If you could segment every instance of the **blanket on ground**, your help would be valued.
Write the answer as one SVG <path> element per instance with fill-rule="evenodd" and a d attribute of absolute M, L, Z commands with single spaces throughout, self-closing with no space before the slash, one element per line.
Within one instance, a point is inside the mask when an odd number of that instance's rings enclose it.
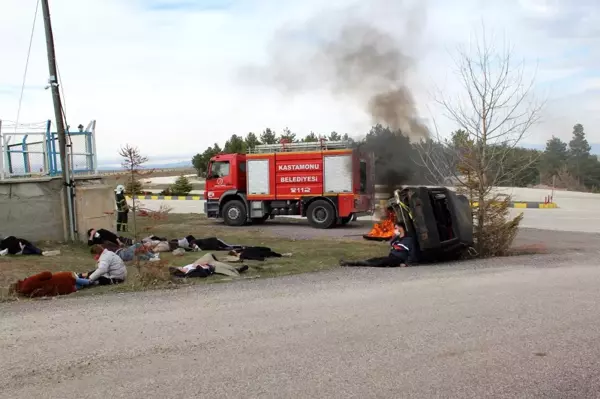
<path fill-rule="evenodd" d="M 225 251 L 244 248 L 240 245 L 229 244 L 220 239 L 216 237 L 196 238 L 193 235 L 189 235 L 178 241 L 188 244 L 188 248 L 194 249 L 196 247 L 202 251 Z M 187 249 L 185 246 L 179 245 L 181 248 Z"/>
<path fill-rule="evenodd" d="M 232 277 L 236 277 L 249 268 L 246 266 L 242 266 L 237 268 L 226 263 L 220 261 L 211 253 L 207 253 L 193 263 L 179 268 L 169 268 L 171 274 L 176 277 L 207 277 L 213 274 L 219 274 Z"/>
<path fill-rule="evenodd" d="M 53 273 L 46 271 L 41 273 L 31 276 L 23 280 L 19 280 L 15 285 L 15 291 L 19 294 L 31 297 L 41 297 L 48 296 L 67 295 L 76 292 L 76 282 L 75 275 L 71 272 L 61 272 Z"/>
<path fill-rule="evenodd" d="M 239 250 L 232 250 L 229 255 L 238 256 L 240 260 L 252 260 L 263 261 L 267 258 L 272 257 L 280 258 L 284 255 L 278 253 L 271 250 L 271 248 L 265 247 L 256 246 L 254 247 L 245 247 Z"/>

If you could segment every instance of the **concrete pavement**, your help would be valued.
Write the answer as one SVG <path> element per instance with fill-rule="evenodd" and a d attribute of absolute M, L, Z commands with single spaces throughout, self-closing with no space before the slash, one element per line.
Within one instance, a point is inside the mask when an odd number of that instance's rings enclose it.
<path fill-rule="evenodd" d="M 518 257 L 463 263 L 458 265 L 401 269 L 340 269 L 330 272 L 221 285 L 193 287 L 184 290 L 0 304 L 0 398 L 163 398 L 430 398 L 584 398 L 600 396 L 599 333 L 600 270 L 591 254 L 578 253 L 561 256 Z"/>
<path fill-rule="evenodd" d="M 554 191 L 547 189 L 513 188 L 500 187 L 495 189 L 496 192 L 511 195 L 514 201 L 543 201 L 553 193 L 553 201 L 558 204 L 559 209 L 511 209 L 511 214 L 516 216 L 520 213 L 524 213 L 523 227 L 571 232 L 575 231 L 581 232 L 600 233 L 600 194 L 563 191 Z M 143 206 L 154 210 L 159 208 L 162 203 L 172 207 L 172 213 L 203 213 L 204 201 L 175 201 L 141 200 Z M 157 182 L 164 183 L 174 181 L 175 177 L 166 177 Z M 373 220 L 373 218 L 367 217 L 360 220 Z"/>
<path fill-rule="evenodd" d="M 595 209 L 594 204 L 595 198 L 591 201 L 580 200 L 574 205 L 569 207 L 556 209 L 511 209 L 511 214 L 515 216 L 522 212 L 525 216 L 521 227 L 563 231 L 575 231 L 595 233 L 600 233 L 600 201 Z M 163 204 L 172 208 L 172 213 L 184 214 L 187 213 L 203 213 L 204 201 L 177 201 L 143 200 L 139 202 L 141 207 L 156 210 Z M 370 217 L 363 217 L 359 219 L 373 221 L 374 219 Z"/>

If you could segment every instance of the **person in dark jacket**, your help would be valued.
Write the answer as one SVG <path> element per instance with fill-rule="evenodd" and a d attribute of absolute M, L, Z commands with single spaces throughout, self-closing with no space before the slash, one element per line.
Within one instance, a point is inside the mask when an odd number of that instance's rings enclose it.
<path fill-rule="evenodd" d="M 118 185 L 115 190 L 115 197 L 117 209 L 117 232 L 128 232 L 128 220 L 129 206 L 126 199 L 125 192 L 124 194 L 125 189 L 123 185 Z"/>
<path fill-rule="evenodd" d="M 10 236 L 0 240 L 0 257 L 7 254 L 12 255 L 43 255 L 43 251 L 27 240 L 13 236 Z"/>
<path fill-rule="evenodd" d="M 350 261 L 340 260 L 340 266 L 355 266 L 378 267 L 405 267 L 409 264 L 415 262 L 415 257 L 414 240 L 406 232 L 406 226 L 402 223 L 396 223 L 394 234 L 390 242 L 391 247 L 388 256 L 372 258 L 361 261 Z"/>
<path fill-rule="evenodd" d="M 133 245 L 133 243 L 131 239 L 125 237 L 119 236 L 112 232 L 108 230 L 104 229 L 89 229 L 87 233 L 88 237 L 88 247 L 96 244 L 101 245 L 108 241 L 119 246 Z"/>

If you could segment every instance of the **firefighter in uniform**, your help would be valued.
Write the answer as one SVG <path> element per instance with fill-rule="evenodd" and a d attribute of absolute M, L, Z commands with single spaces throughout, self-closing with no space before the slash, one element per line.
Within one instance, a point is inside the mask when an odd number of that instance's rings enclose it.
<path fill-rule="evenodd" d="M 117 207 L 117 232 L 128 232 L 128 218 L 129 206 L 128 206 L 124 191 L 125 190 L 123 185 L 118 185 L 115 190 L 116 203 Z"/>

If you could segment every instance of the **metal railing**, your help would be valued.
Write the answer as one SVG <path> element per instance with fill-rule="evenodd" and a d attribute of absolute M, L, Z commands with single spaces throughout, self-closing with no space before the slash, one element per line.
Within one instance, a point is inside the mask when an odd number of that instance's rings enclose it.
<path fill-rule="evenodd" d="M 51 122 L 47 121 L 42 132 L 38 126 L 37 131 L 32 131 L 31 127 L 8 126 L 0 121 L 0 179 L 20 178 L 50 176 L 57 176 L 62 174 L 57 132 L 51 132 Z M 98 174 L 95 135 L 96 122 L 92 120 L 85 129 L 81 128 L 75 132 L 67 131 L 67 153 L 72 175 L 94 175 Z"/>
<path fill-rule="evenodd" d="M 258 145 L 248 151 L 251 153 L 263 153 L 284 152 L 307 151 L 332 150 L 335 149 L 349 149 L 353 147 L 352 143 L 348 141 L 332 141 L 322 140 L 315 142 L 304 142 L 290 143 L 268 144 Z"/>

